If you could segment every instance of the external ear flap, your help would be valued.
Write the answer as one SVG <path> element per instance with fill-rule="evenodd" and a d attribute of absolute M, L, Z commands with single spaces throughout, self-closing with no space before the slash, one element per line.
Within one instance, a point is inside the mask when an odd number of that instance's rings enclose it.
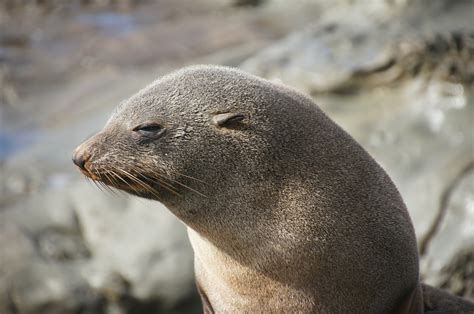
<path fill-rule="evenodd" d="M 235 113 L 222 113 L 214 115 L 212 119 L 212 122 L 215 126 L 220 127 L 227 127 L 238 126 L 241 121 L 246 117 L 243 113 L 237 113 L 239 112 Z"/>

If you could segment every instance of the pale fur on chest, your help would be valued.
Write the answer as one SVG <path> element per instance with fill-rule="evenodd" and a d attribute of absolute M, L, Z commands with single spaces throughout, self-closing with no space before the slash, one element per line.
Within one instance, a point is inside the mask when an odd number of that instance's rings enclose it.
<path fill-rule="evenodd" d="M 237 262 L 224 252 L 217 248 L 190 228 L 188 228 L 188 233 L 195 255 L 195 264 L 196 280 L 207 296 L 211 305 L 216 313 L 239 313 L 259 311 L 265 312 L 269 311 L 285 313 L 296 312 L 312 312 L 319 311 L 313 294 L 300 291 L 281 283 Z"/>

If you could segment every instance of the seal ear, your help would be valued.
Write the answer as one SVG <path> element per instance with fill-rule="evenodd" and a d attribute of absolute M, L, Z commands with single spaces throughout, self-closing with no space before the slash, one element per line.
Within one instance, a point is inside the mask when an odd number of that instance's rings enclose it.
<path fill-rule="evenodd" d="M 212 124 L 213 124 L 218 127 L 233 127 L 238 126 L 240 122 L 244 119 L 245 119 L 245 115 L 243 113 L 237 112 L 232 112 L 230 113 L 220 113 L 213 116 L 212 120 Z"/>

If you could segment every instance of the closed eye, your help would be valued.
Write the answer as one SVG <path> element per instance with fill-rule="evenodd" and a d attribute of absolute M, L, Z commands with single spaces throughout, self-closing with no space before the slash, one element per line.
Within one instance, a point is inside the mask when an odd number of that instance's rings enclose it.
<path fill-rule="evenodd" d="M 160 135 L 161 135 L 164 130 L 164 128 L 159 124 L 155 122 L 151 122 L 147 123 L 144 123 L 139 125 L 134 128 L 133 127 L 133 131 L 138 133 L 143 136 L 147 137 L 154 138 Z"/>

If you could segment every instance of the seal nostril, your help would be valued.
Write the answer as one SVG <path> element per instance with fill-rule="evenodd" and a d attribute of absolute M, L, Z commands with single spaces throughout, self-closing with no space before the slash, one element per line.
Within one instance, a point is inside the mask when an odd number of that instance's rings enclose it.
<path fill-rule="evenodd" d="M 82 154 L 77 152 L 73 154 L 72 160 L 76 166 L 80 167 L 81 169 L 85 169 L 85 164 L 89 158 L 89 155 L 87 154 Z"/>

